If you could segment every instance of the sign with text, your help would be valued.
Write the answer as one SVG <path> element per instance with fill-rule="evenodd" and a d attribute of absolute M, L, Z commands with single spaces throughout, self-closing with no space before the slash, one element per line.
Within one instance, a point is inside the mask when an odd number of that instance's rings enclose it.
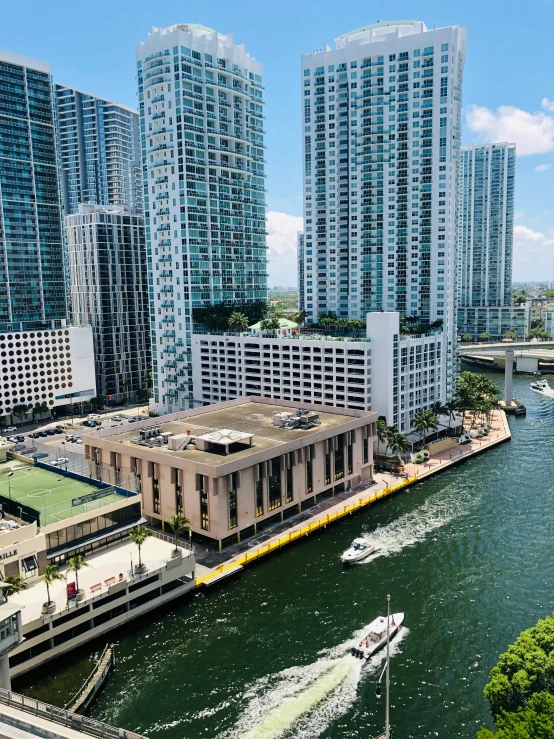
<path fill-rule="evenodd" d="M 77 588 L 76 584 L 77 583 L 73 582 L 67 584 L 67 599 L 72 598 L 76 596 Z"/>

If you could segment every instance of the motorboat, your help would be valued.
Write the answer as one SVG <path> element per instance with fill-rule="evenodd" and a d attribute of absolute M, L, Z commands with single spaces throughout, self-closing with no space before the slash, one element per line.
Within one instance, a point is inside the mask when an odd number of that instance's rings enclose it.
<path fill-rule="evenodd" d="M 341 557 L 343 564 L 351 564 L 359 562 L 363 560 L 378 550 L 377 546 L 362 538 L 356 538 L 348 549 L 344 551 Z"/>
<path fill-rule="evenodd" d="M 351 652 L 353 656 L 366 660 L 386 645 L 388 635 L 389 642 L 400 630 L 405 617 L 405 613 L 394 613 L 389 618 L 389 626 L 387 635 L 387 616 L 382 616 L 378 617 L 369 625 L 366 634 L 352 647 Z"/>
<path fill-rule="evenodd" d="M 530 384 L 530 389 L 545 396 L 554 397 L 554 389 L 550 387 L 547 379 L 540 379 L 535 381 Z"/>

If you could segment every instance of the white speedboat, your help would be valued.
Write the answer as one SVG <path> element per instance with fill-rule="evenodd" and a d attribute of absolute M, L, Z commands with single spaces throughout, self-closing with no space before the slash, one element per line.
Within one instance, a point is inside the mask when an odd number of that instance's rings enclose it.
<path fill-rule="evenodd" d="M 361 659 L 368 659 L 387 644 L 387 617 L 377 617 L 368 627 L 367 633 L 359 640 L 351 650 L 351 654 Z M 405 617 L 405 613 L 395 613 L 390 616 L 389 628 L 388 630 L 389 642 L 399 632 Z"/>
<path fill-rule="evenodd" d="M 530 389 L 536 392 L 549 397 L 554 397 L 554 389 L 550 387 L 547 379 L 540 379 L 535 381 L 530 384 Z"/>
<path fill-rule="evenodd" d="M 343 564 L 353 564 L 361 561 L 373 553 L 377 551 L 378 547 L 374 545 L 362 538 L 356 538 L 348 549 L 344 551 L 341 557 Z"/>

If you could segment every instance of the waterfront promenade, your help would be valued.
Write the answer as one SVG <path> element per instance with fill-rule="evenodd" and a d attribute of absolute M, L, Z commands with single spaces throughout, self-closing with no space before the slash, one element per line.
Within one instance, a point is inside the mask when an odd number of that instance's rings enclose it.
<path fill-rule="evenodd" d="M 307 536 L 365 507 L 408 488 L 414 484 L 422 481 L 510 439 L 511 435 L 506 414 L 498 409 L 492 413 L 491 426 L 488 435 L 464 445 L 456 444 L 431 455 L 427 462 L 420 464 L 406 463 L 404 477 L 388 473 L 375 473 L 373 483 L 361 483 L 339 502 L 326 506 L 325 510 L 314 513 L 309 520 L 294 524 L 287 529 L 267 538 L 258 544 L 251 542 L 248 550 L 235 554 L 229 552 L 229 558 L 215 567 L 207 567 L 198 563 L 196 569 L 196 586 L 213 584 L 240 571 L 244 566 Z"/>

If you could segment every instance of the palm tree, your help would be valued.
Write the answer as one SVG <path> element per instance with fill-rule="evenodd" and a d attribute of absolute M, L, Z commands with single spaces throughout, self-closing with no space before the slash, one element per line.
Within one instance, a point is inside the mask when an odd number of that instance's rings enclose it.
<path fill-rule="evenodd" d="M 363 329 L 364 327 L 364 323 L 361 319 L 354 318 L 349 321 L 349 328 L 354 331 L 358 331 Z"/>
<path fill-rule="evenodd" d="M 449 418 L 449 424 L 448 426 L 449 432 L 451 427 L 451 420 L 455 418 L 458 407 L 454 399 L 451 399 L 445 403 L 444 408 Z"/>
<path fill-rule="evenodd" d="M 444 404 L 440 401 L 437 401 L 432 405 L 431 410 L 436 417 L 440 416 L 441 415 L 447 415 L 448 411 L 448 410 Z"/>
<path fill-rule="evenodd" d="M 464 333 L 462 337 L 462 341 L 470 343 L 473 339 L 473 335 L 469 333 Z"/>
<path fill-rule="evenodd" d="M 75 555 L 69 559 L 70 568 L 69 566 L 68 572 L 74 572 L 75 574 L 76 588 L 79 592 L 78 573 L 83 567 L 89 567 L 90 565 L 84 561 L 84 557 L 81 555 Z"/>
<path fill-rule="evenodd" d="M 387 442 L 388 436 L 387 437 L 388 428 L 386 422 L 383 418 L 379 418 L 377 422 L 377 435 L 379 443 L 383 443 Z"/>
<path fill-rule="evenodd" d="M 399 433 L 397 427 L 393 425 L 394 426 L 387 427 L 386 438 L 386 444 L 385 457 L 389 456 L 388 455 L 388 449 L 393 446 L 395 435 Z"/>
<path fill-rule="evenodd" d="M 53 602 L 50 597 L 50 586 L 56 581 L 63 579 L 63 575 L 59 572 L 57 565 L 51 564 L 46 566 L 44 570 L 42 579 L 46 586 L 47 590 L 47 601 L 44 606 L 50 606 Z"/>
<path fill-rule="evenodd" d="M 516 331 L 513 329 L 510 329 L 506 330 L 503 336 L 504 339 L 507 339 L 515 341 L 518 339 L 518 335 Z"/>
<path fill-rule="evenodd" d="M 306 318 L 306 311 L 302 309 L 297 312 L 292 316 L 292 320 L 296 323 L 300 325 L 304 325 Z"/>
<path fill-rule="evenodd" d="M 486 331 L 480 334 L 479 335 L 479 339 L 482 341 L 488 342 L 490 338 L 490 333 Z"/>
<path fill-rule="evenodd" d="M 154 532 L 150 529 L 143 525 L 139 525 L 130 531 L 129 535 L 134 544 L 138 547 L 139 558 L 138 567 L 137 566 L 138 571 L 142 570 L 141 548 L 145 541 L 150 537 L 154 536 Z"/>
<path fill-rule="evenodd" d="M 174 515 L 168 522 L 175 536 L 175 547 L 174 554 L 179 552 L 177 541 L 178 536 L 183 534 L 191 530 L 190 521 L 187 517 L 183 517 L 178 515 Z"/>
<path fill-rule="evenodd" d="M 345 318 L 337 318 L 336 323 L 337 327 L 343 330 L 347 329 L 349 326 L 349 320 Z"/>
<path fill-rule="evenodd" d="M 27 585 L 23 579 L 19 576 L 6 576 L 2 581 L 7 587 L 2 588 L 2 593 L 6 599 L 13 595 L 18 593 L 27 588 Z"/>
<path fill-rule="evenodd" d="M 436 418 L 431 410 L 424 409 L 414 415 L 411 421 L 411 425 L 417 433 L 421 435 L 420 441 L 422 448 L 426 433 L 429 430 L 436 430 L 438 426 Z"/>
<path fill-rule="evenodd" d="M 399 431 L 395 431 L 395 432 L 391 434 L 391 438 L 390 443 L 393 454 L 408 451 L 411 447 L 410 443 L 406 436 Z"/>
<path fill-rule="evenodd" d="M 276 317 L 271 317 L 263 319 L 260 323 L 261 330 L 278 330 L 280 327 L 280 319 Z"/>
<path fill-rule="evenodd" d="M 250 323 L 249 319 L 247 315 L 238 311 L 234 311 L 231 315 L 228 320 L 228 326 L 235 329 L 238 331 L 243 331 L 249 328 Z"/>

